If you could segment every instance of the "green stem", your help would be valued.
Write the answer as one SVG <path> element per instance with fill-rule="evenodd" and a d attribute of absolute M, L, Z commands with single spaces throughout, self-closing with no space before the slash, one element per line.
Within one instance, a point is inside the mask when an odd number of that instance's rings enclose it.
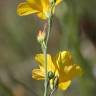
<path fill-rule="evenodd" d="M 51 31 L 52 23 L 52 16 L 50 16 L 48 20 L 48 29 L 46 41 L 46 45 L 48 45 L 49 36 Z"/>
<path fill-rule="evenodd" d="M 48 19 L 48 29 L 46 41 L 46 47 L 48 44 L 49 36 L 51 31 L 52 25 L 53 13 L 54 12 L 52 12 L 55 5 L 56 4 L 53 4 L 50 9 L 50 15 Z"/>
<path fill-rule="evenodd" d="M 47 82 L 48 78 L 47 73 L 47 51 L 45 47 L 44 51 L 44 55 L 45 59 L 44 58 L 45 66 L 45 83 L 44 86 L 45 84 L 45 89 L 44 96 L 47 96 Z"/>
<path fill-rule="evenodd" d="M 43 48 L 44 59 L 44 63 L 45 67 L 44 65 L 45 69 L 45 80 L 44 85 L 45 89 L 44 92 L 44 96 L 47 96 L 47 84 L 48 80 L 47 71 L 47 46 L 45 45 L 45 41 L 43 44 L 44 47 Z"/>
<path fill-rule="evenodd" d="M 45 81 L 44 85 L 45 87 L 44 96 L 47 96 L 47 85 L 48 81 L 47 70 L 47 46 L 49 38 L 49 35 L 51 31 L 51 18 L 49 18 L 48 21 L 48 31 L 47 35 L 46 44 L 45 43 L 46 47 L 45 49 L 44 47 L 44 58 L 45 70 Z"/>
<path fill-rule="evenodd" d="M 48 85 L 47 87 L 48 80 L 47 67 L 47 48 L 49 37 L 51 31 L 52 25 L 52 16 L 53 18 L 52 12 L 54 5 L 55 4 L 53 4 L 50 9 L 50 15 L 48 19 L 48 30 L 47 34 L 46 43 L 44 41 L 43 46 L 44 46 L 43 49 L 44 57 L 45 71 L 45 80 L 44 85 L 45 89 L 44 92 L 44 96 L 47 96 Z"/>
<path fill-rule="evenodd" d="M 49 35 L 51 31 L 52 20 L 51 15 L 48 20 L 48 31 L 46 41 L 46 45 L 44 42 L 45 45 L 43 46 L 45 46 L 43 51 L 44 53 L 44 58 L 45 70 L 45 81 L 44 85 L 45 87 L 44 96 L 47 96 L 47 88 L 48 90 L 47 85 L 48 81 L 48 77 L 47 74 L 48 76 L 47 71 L 47 48 L 49 37 Z"/>

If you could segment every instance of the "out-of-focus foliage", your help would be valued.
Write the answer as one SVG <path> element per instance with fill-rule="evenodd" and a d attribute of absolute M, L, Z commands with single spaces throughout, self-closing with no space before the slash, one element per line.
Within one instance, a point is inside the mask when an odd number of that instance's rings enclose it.
<path fill-rule="evenodd" d="M 36 81 L 31 78 L 31 72 L 32 68 L 36 65 L 33 58 L 35 54 L 41 52 L 40 47 L 36 40 L 37 31 L 43 27 L 44 21 L 40 21 L 35 15 L 25 16 L 26 17 L 21 17 L 16 14 L 17 7 L 18 3 L 22 0 L 16 1 L 18 0 L 1 0 L 0 3 L 0 96 L 42 96 L 43 92 L 43 82 L 41 81 Z M 57 91 L 55 95 L 58 96 L 65 96 L 63 95 L 72 96 L 95 96 L 96 92 L 96 61 L 96 48 L 95 50 L 96 44 L 96 32 L 96 28 L 95 30 L 96 24 L 96 0 L 64 0 L 64 2 L 58 6 L 57 10 L 56 11 L 56 16 L 54 16 L 54 22 L 52 30 L 52 34 L 51 32 L 50 37 L 48 48 L 48 52 L 54 55 L 57 51 L 62 50 L 71 50 L 73 54 L 75 62 L 79 64 L 80 64 L 84 71 L 84 75 L 78 79 L 78 83 L 77 80 L 73 82 L 72 86 L 66 92 L 62 92 L 58 90 Z"/>

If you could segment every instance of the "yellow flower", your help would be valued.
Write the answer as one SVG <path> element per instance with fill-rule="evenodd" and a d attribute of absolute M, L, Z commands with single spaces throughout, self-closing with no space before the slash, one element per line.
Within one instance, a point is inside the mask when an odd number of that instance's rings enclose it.
<path fill-rule="evenodd" d="M 50 73 L 50 72 L 54 74 L 53 77 L 55 77 L 50 79 L 50 86 L 52 90 L 54 87 L 54 80 L 56 79 L 53 78 L 56 78 L 58 79 L 58 83 L 57 84 L 58 88 L 62 89 L 60 90 L 66 90 L 70 85 L 73 78 L 74 80 L 74 78 L 82 73 L 82 71 L 79 65 L 73 63 L 72 56 L 70 52 L 68 51 L 61 51 L 63 52 L 59 52 L 55 57 L 53 57 L 48 54 L 47 55 L 47 59 L 48 67 L 47 65 L 48 69 L 48 73 Z M 35 58 L 35 59 L 39 65 L 40 68 L 38 69 L 33 69 L 32 72 L 32 78 L 36 79 L 37 80 L 44 80 L 44 73 L 45 75 L 44 66 L 44 55 L 42 54 L 37 54 Z"/>
<path fill-rule="evenodd" d="M 47 19 L 48 18 L 48 14 L 50 9 L 50 4 L 49 0 L 26 0 L 26 2 L 20 3 L 18 6 L 17 11 L 18 15 L 22 16 L 31 14 L 36 13 L 37 16 L 42 19 Z M 56 0 L 56 5 L 58 4 L 63 0 Z"/>

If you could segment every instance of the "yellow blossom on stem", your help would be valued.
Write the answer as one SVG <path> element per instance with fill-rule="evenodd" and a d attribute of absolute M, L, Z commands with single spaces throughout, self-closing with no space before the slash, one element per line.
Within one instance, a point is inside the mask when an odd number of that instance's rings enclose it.
<path fill-rule="evenodd" d="M 54 89 L 55 85 L 56 86 L 61 89 L 62 90 L 66 90 L 70 85 L 73 78 L 74 80 L 74 78 L 82 73 L 82 71 L 79 65 L 73 63 L 72 56 L 70 52 L 68 51 L 61 51 L 63 52 L 59 52 L 55 57 L 50 56 L 52 55 L 47 54 L 47 65 L 48 63 L 47 67 L 47 71 L 50 76 L 49 80 L 50 82 L 50 88 L 53 89 Z M 44 55 L 42 54 L 37 54 L 35 57 L 35 59 L 39 65 L 39 69 L 33 69 L 32 72 L 32 78 L 33 78 L 37 80 L 43 80 L 45 79 L 44 75 L 45 77 L 44 62 Z M 56 85 L 55 84 L 56 82 Z"/>
<path fill-rule="evenodd" d="M 21 16 L 27 15 L 35 13 L 39 18 L 43 19 L 47 19 L 49 15 L 50 8 L 50 4 L 49 0 L 26 0 L 26 2 L 20 3 L 17 8 L 17 14 Z M 55 5 L 59 4 L 62 0 L 56 0 L 56 1 Z"/>

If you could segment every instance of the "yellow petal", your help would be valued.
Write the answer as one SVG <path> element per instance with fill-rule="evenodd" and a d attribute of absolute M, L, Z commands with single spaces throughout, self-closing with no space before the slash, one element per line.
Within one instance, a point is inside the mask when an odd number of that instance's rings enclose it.
<path fill-rule="evenodd" d="M 79 65 L 75 64 L 70 66 L 65 66 L 64 71 L 66 75 L 67 80 L 68 79 L 72 79 L 71 80 L 76 77 L 82 74 L 82 71 Z"/>
<path fill-rule="evenodd" d="M 39 64 L 41 69 L 44 69 L 44 55 L 42 54 L 37 54 L 35 57 L 36 62 Z M 50 71 L 54 72 L 55 68 L 54 64 L 53 63 L 50 55 L 48 53 L 47 55 L 47 65 L 48 71 Z"/>
<path fill-rule="evenodd" d="M 33 69 L 32 72 L 32 78 L 38 80 L 44 80 L 44 72 L 42 70 L 38 69 Z"/>
<path fill-rule="evenodd" d="M 69 65 L 73 64 L 72 56 L 70 52 L 68 51 L 61 51 L 63 52 L 59 52 L 59 54 L 57 54 L 56 58 L 56 62 L 58 67 L 60 70 L 64 68 L 65 65 Z"/>
<path fill-rule="evenodd" d="M 17 14 L 21 16 L 28 15 L 33 13 L 37 13 L 39 11 L 37 10 L 32 7 L 31 6 L 29 3 L 25 2 L 22 3 L 20 3 L 17 8 Z"/>
<path fill-rule="evenodd" d="M 38 15 L 37 16 L 42 19 L 46 20 L 47 18 L 48 17 L 44 14 L 46 13 L 40 12 L 36 14 Z"/>
<path fill-rule="evenodd" d="M 64 82 L 60 82 L 58 86 L 61 90 L 67 90 L 71 83 L 71 80 Z"/>
<path fill-rule="evenodd" d="M 34 8 L 39 11 L 42 11 L 43 9 L 43 7 L 41 1 L 43 0 L 27 0 L 27 1 L 32 7 L 33 8 Z"/>
<path fill-rule="evenodd" d="M 43 12 L 44 10 L 48 11 L 49 10 L 49 6 L 50 6 L 49 0 L 41 0 L 41 3 L 43 7 Z"/>
<path fill-rule="evenodd" d="M 45 0 L 27 0 L 28 3 L 40 5 L 39 4 L 41 5 L 41 2 Z"/>
<path fill-rule="evenodd" d="M 44 67 L 44 55 L 42 54 L 36 54 L 35 59 L 38 64 L 43 67 Z"/>

